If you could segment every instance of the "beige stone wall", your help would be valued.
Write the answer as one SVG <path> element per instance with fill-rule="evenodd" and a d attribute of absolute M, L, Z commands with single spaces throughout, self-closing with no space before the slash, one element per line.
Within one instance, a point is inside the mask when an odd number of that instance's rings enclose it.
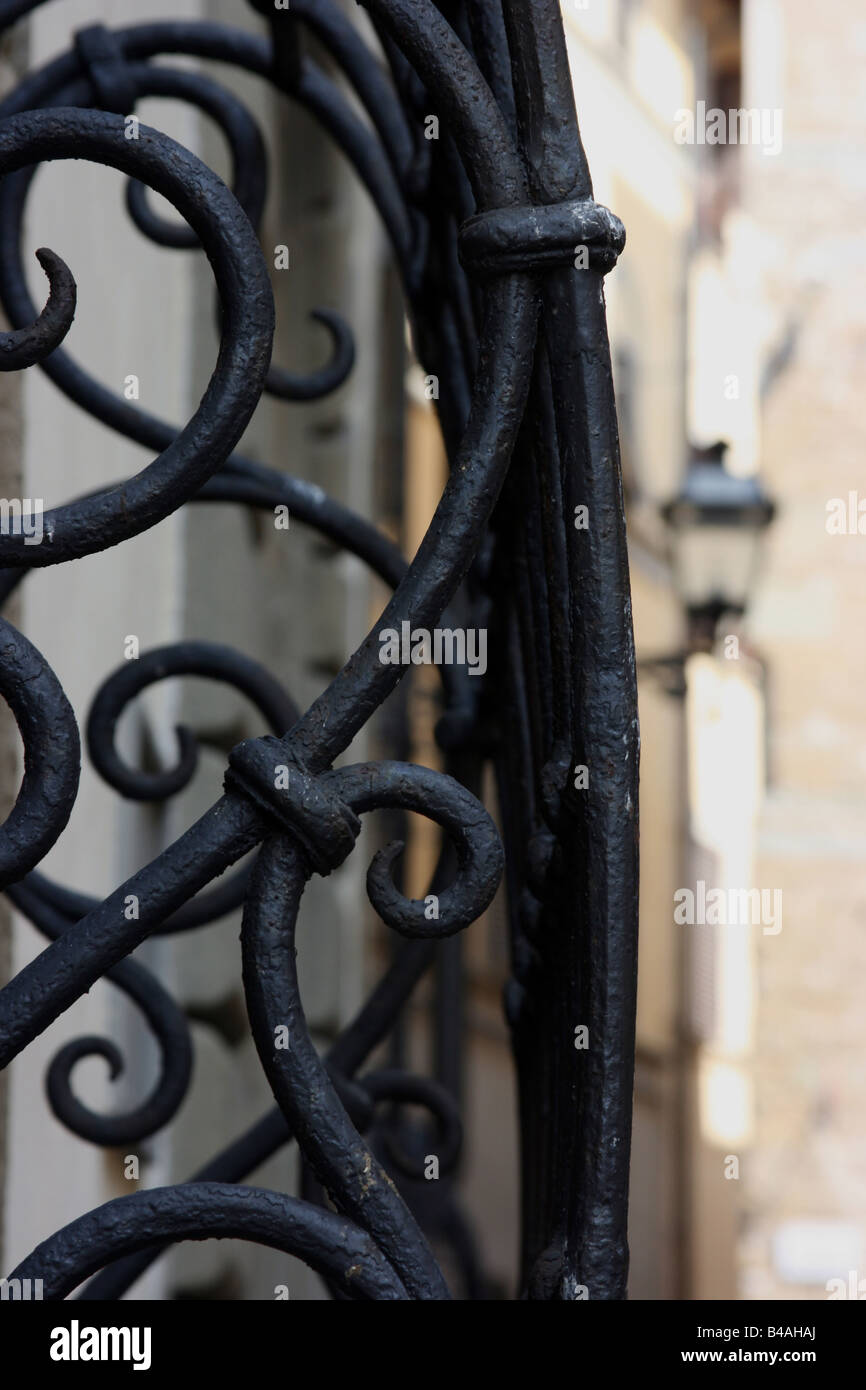
<path fill-rule="evenodd" d="M 752 49 L 752 83 L 773 82 L 785 112 L 784 147 L 779 158 L 749 161 L 745 186 L 745 207 L 773 239 L 766 294 L 780 325 L 794 330 L 791 360 L 764 402 L 763 467 L 781 510 L 772 530 L 762 596 L 751 627 L 769 666 L 770 782 L 760 844 L 761 877 L 784 890 L 785 930 L 761 942 L 759 1035 L 756 1055 L 757 1133 L 745 1183 L 748 1218 L 743 1245 L 743 1292 L 757 1298 L 826 1298 L 825 1278 L 798 1285 L 784 1279 L 772 1250 L 785 1221 L 844 1222 L 861 1244 L 859 1278 L 866 1276 L 866 1027 L 863 1004 L 866 969 L 866 726 L 862 696 L 866 671 L 863 619 L 866 588 L 866 535 L 828 535 L 826 502 L 858 490 L 866 497 L 866 417 L 862 407 L 866 359 L 866 140 L 860 120 L 866 17 L 858 0 L 837 0 L 819 8 L 805 0 L 773 4 L 750 0 L 746 24 L 777 27 L 779 44 Z M 832 1268 L 826 1276 L 847 1279 L 848 1268 Z"/>

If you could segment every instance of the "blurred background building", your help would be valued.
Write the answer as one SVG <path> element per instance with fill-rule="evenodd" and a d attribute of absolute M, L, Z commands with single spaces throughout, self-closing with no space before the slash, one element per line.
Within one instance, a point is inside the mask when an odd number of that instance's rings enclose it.
<path fill-rule="evenodd" d="M 628 229 L 628 249 L 607 287 L 628 487 L 642 726 L 642 894 L 639 1059 L 632 1175 L 632 1296 L 651 1298 L 823 1298 L 863 1278 L 866 1228 L 866 1131 L 862 1122 L 864 841 L 863 720 L 855 704 L 863 655 L 856 634 L 865 559 L 858 536 L 827 533 L 828 503 L 857 489 L 861 465 L 866 151 L 854 114 L 863 75 L 866 22 L 858 5 L 839 0 L 818 9 L 800 0 L 762 0 L 572 5 L 564 1 L 579 112 L 598 197 L 618 210 Z M 724 440 L 726 469 L 743 482 L 759 472 L 778 509 L 745 598 L 746 616 L 721 615 L 712 646 L 682 611 L 691 584 L 706 582 L 698 559 L 684 555 L 673 586 L 659 559 L 658 505 L 679 487 L 691 454 Z M 671 884 L 695 887 L 698 880 L 732 889 L 759 888 L 780 894 L 782 923 L 723 927 L 676 925 L 671 916 Z M 729 527 L 718 588 L 735 600 L 748 520 Z M 727 113 L 727 142 L 700 144 L 700 109 Z M 696 113 L 695 144 L 670 141 L 684 110 Z M 733 110 L 750 114 L 749 139 L 733 142 Z M 652 659 L 696 649 L 677 682 L 676 665 Z M 712 537 L 694 528 L 707 566 Z"/>
<path fill-rule="evenodd" d="M 628 247 L 606 284 L 627 497 L 642 724 L 640 986 L 631 1205 L 632 1297 L 645 1299 L 828 1298 L 828 1281 L 866 1279 L 866 1015 L 866 726 L 859 697 L 865 660 L 860 634 L 866 539 L 827 530 L 828 504 L 857 492 L 866 446 L 861 384 L 866 357 L 866 139 L 854 120 L 866 56 L 866 16 L 848 0 L 562 0 L 577 106 L 597 199 L 624 219 Z M 245 442 L 250 453 L 322 486 L 387 528 L 413 554 L 441 490 L 445 466 L 433 407 L 406 342 L 398 294 L 373 211 L 328 141 L 307 118 L 228 70 L 218 75 L 255 109 L 269 140 L 273 180 L 264 242 L 292 246 L 292 271 L 273 275 L 278 310 L 277 362 L 298 369 L 322 360 L 328 345 L 307 314 L 323 303 L 345 312 L 360 344 L 356 370 L 339 394 L 316 406 L 264 402 Z M 59 674 L 81 721 L 99 681 L 119 664 L 130 632 L 146 647 L 192 635 L 234 644 L 274 669 L 305 704 L 345 659 L 384 597 L 355 562 L 292 525 L 289 541 L 234 508 L 193 506 L 119 550 L 28 579 L 16 617 Z M 153 248 L 128 223 L 113 173 L 58 167 L 40 173 L 27 224 L 31 244 L 55 246 L 77 275 L 80 308 L 68 347 L 103 382 L 140 375 L 143 405 L 185 419 L 208 374 L 215 344 L 210 274 L 195 256 Z M 63 1040 L 88 1032 L 111 1032 L 136 1062 L 121 1087 L 94 1061 L 80 1066 L 79 1091 L 97 1110 L 145 1093 L 156 1064 L 130 1006 L 100 983 L 17 1061 L 6 1097 L 5 1268 L 78 1212 L 126 1189 L 122 1154 L 97 1151 L 56 1124 L 43 1098 L 42 1071 Z M 46 869 L 74 887 L 101 895 L 174 838 L 217 795 L 226 749 L 259 728 L 239 696 L 183 680 L 140 700 L 122 728 L 126 753 L 170 765 L 174 723 L 189 723 L 204 745 L 195 787 L 168 811 L 127 807 L 88 771 L 76 811 Z M 497 904 L 439 968 L 463 974 L 466 1039 L 461 1083 L 467 1135 L 458 1192 L 471 1218 L 488 1296 L 512 1294 L 517 1256 L 517 1137 L 508 1039 L 500 1005 L 508 952 Z M 140 953 L 168 979 L 195 1019 L 196 1078 L 175 1127 L 142 1150 L 142 1184 L 180 1180 L 268 1108 L 267 1088 L 244 1030 L 236 919 Z M 4 487 L 53 502 L 142 466 L 142 453 L 86 418 L 35 371 L 0 384 Z M 303 1000 L 323 1046 L 348 1019 L 387 959 L 386 933 L 359 915 L 366 858 L 362 847 L 333 878 L 307 890 L 301 946 Z M 270 1298 L 280 1282 L 298 1299 L 321 1296 L 319 1281 L 279 1255 L 229 1242 L 177 1249 L 135 1292 L 148 1297 Z M 36 13 L 7 48 L 5 80 L 66 48 L 75 28 L 163 17 L 161 0 L 67 0 Z M 435 767 L 436 690 L 422 667 L 370 739 Z M 759 888 L 780 910 L 747 924 L 677 923 L 674 896 L 701 883 L 735 896 Z M 224 153 L 199 116 L 163 102 L 141 111 L 225 173 Z M 435 987 L 423 985 L 398 1045 L 423 1067 L 438 1059 Z M 427 827 L 412 820 L 406 866 L 410 888 L 422 894 L 436 852 Z M 243 6 L 217 0 L 181 0 L 180 13 L 258 27 Z M 16 918 L 10 964 L 16 969 L 40 947 L 35 931 Z M 253 1179 L 274 1186 L 297 1181 L 292 1161 L 281 1155 Z M 100 218 L 69 215 L 72 202 L 100 207 Z"/>

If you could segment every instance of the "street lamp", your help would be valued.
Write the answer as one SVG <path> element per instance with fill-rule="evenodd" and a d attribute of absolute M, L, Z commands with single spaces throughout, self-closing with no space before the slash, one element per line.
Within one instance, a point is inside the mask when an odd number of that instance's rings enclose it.
<path fill-rule="evenodd" d="M 672 558 L 675 582 L 689 619 L 691 641 L 695 647 L 711 647 L 719 620 L 725 613 L 742 614 L 746 608 L 757 564 L 762 534 L 774 516 L 775 507 L 755 477 L 737 477 L 725 470 L 726 443 L 720 441 L 705 449 L 694 448 L 680 493 L 661 509 L 671 529 Z"/>

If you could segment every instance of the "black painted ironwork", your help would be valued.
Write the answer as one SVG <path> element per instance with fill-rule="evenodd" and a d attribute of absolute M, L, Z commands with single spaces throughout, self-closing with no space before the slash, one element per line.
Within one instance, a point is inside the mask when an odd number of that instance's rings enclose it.
<path fill-rule="evenodd" d="M 126 1144 L 154 1133 L 174 1116 L 190 1083 L 191 1049 L 186 1018 L 162 985 L 130 955 L 147 936 L 201 928 L 243 903 L 243 978 L 254 1038 L 277 1105 L 182 1185 L 120 1198 L 84 1215 L 41 1244 L 13 1274 L 43 1280 L 45 1297 L 62 1298 L 93 1274 L 79 1298 L 118 1297 L 168 1244 L 191 1238 L 235 1236 L 294 1253 L 323 1275 L 336 1298 L 443 1299 L 450 1295 L 421 1227 L 450 1242 L 465 1266 L 469 1294 L 483 1291 L 467 1227 L 453 1203 L 432 1213 L 412 1148 L 394 1127 L 384 1148 L 366 1141 L 376 1106 L 423 1105 L 434 1118 L 444 1173 L 459 1154 L 460 1116 L 450 1087 L 395 1067 L 365 1073 L 366 1058 L 395 1025 L 417 981 L 438 958 L 440 990 L 460 976 L 442 940 L 468 927 L 489 904 L 505 868 L 513 964 L 504 1004 L 513 1035 L 520 1099 L 523 1240 L 519 1291 L 533 1299 L 624 1298 L 627 1282 L 626 1226 L 635 1006 L 638 729 L 624 517 L 602 281 L 624 244 L 622 224 L 595 201 L 577 125 L 557 0 L 364 0 L 382 49 L 379 54 L 333 0 L 255 1 L 264 21 L 261 36 L 211 23 L 180 21 L 83 30 L 71 50 L 25 78 L 0 105 L 0 298 L 13 329 L 0 336 L 0 370 L 39 366 L 83 410 L 156 454 L 138 475 L 48 512 L 41 546 L 13 533 L 0 536 L 3 597 L 34 567 L 62 564 L 120 543 L 196 500 L 267 509 L 286 503 L 295 519 L 338 542 L 394 588 L 372 632 L 306 712 L 257 664 L 220 645 L 190 641 L 148 653 L 105 680 L 87 719 L 87 751 L 102 777 L 124 797 L 158 801 L 184 788 L 196 767 L 195 739 L 184 731 L 176 768 L 156 775 L 128 768 L 113 746 L 118 716 L 147 684 L 186 672 L 232 683 L 255 701 L 271 732 L 231 751 L 223 796 L 182 837 L 102 902 L 50 882 L 37 867 L 67 823 L 77 791 L 80 735 L 55 675 L 29 641 L 2 619 L 0 687 L 24 739 L 25 775 L 14 809 L 0 831 L 1 886 L 51 943 L 0 992 L 0 1064 L 5 1065 L 102 976 L 138 1005 L 161 1047 L 161 1074 L 152 1095 L 131 1114 L 100 1117 L 74 1096 L 71 1074 L 80 1057 L 101 1054 L 117 1073 L 124 1060 L 111 1040 L 87 1037 L 67 1044 L 51 1062 L 47 1094 L 61 1122 L 96 1145 Z M 171 54 L 231 63 L 270 82 L 320 121 L 370 191 L 390 240 L 423 369 L 440 377 L 439 411 L 451 472 L 433 521 L 411 566 L 375 527 L 306 483 L 237 454 L 236 445 L 263 391 L 294 401 L 334 391 L 352 368 L 352 336 L 338 315 L 320 313 L 334 340 L 330 363 L 304 378 L 270 364 L 274 306 L 256 230 L 265 199 L 264 143 L 248 110 L 209 76 L 162 63 Z M 112 395 L 59 347 L 75 313 L 75 280 L 53 251 L 37 251 L 51 290 L 41 314 L 25 287 L 20 231 L 29 185 L 40 162 L 73 158 L 97 161 L 128 175 L 128 209 L 140 232 L 161 244 L 205 250 L 222 304 L 219 359 L 198 411 L 181 430 Z M 438 920 L 400 893 L 392 876 L 400 844 L 379 852 L 368 869 L 367 892 L 380 918 L 407 939 L 370 997 L 324 1058 L 317 1054 L 305 1023 L 294 965 L 294 930 L 304 884 L 352 854 L 363 813 L 389 807 L 421 813 L 443 828 Z M 447 611 L 490 633 L 491 669 L 481 682 L 443 665 L 444 712 L 437 729 L 449 773 L 391 761 L 334 769 L 332 763 L 396 686 L 405 668 L 381 663 L 376 635 L 386 626 L 433 629 Z M 144 125 L 128 140 L 126 120 L 142 96 L 187 100 L 219 122 L 233 155 L 233 192 L 176 141 Z M 305 1160 L 302 1198 L 243 1187 L 243 1177 L 294 1137 Z M 504 845 L 478 794 L 485 762 L 494 764 Z M 160 220 L 144 200 L 146 186 L 167 197 L 187 223 L 181 230 Z M 2 0 L 0 29 L 27 15 L 41 0 Z M 313 34 L 343 79 L 327 74 L 306 42 Z M 253 867 L 213 881 L 257 846 Z M 439 115 L 440 139 L 423 139 L 428 112 Z M 289 1025 L 290 1047 L 273 1049 L 275 1025 Z M 589 1028 L 589 1048 L 573 1045 L 580 1025 Z M 135 920 L 123 911 L 130 894 L 140 902 Z"/>

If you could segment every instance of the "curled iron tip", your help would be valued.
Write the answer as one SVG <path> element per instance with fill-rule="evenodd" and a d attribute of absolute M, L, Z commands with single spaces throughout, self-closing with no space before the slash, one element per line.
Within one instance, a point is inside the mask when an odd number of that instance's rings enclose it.
<path fill-rule="evenodd" d="M 332 354 L 324 366 L 305 375 L 288 371 L 271 363 L 265 385 L 266 393 L 284 400 L 299 401 L 317 400 L 337 390 L 349 376 L 355 361 L 355 343 L 351 328 L 338 312 L 325 308 L 311 310 L 310 317 L 328 330 L 332 341 Z"/>
<path fill-rule="evenodd" d="M 16 330 L 0 332 L 0 372 L 17 371 L 43 361 L 56 349 L 65 338 L 74 319 L 77 299 L 76 283 L 70 270 L 63 260 L 48 248 L 39 248 L 35 254 L 48 279 L 50 288 L 48 299 L 40 315 L 33 324 Z"/>

